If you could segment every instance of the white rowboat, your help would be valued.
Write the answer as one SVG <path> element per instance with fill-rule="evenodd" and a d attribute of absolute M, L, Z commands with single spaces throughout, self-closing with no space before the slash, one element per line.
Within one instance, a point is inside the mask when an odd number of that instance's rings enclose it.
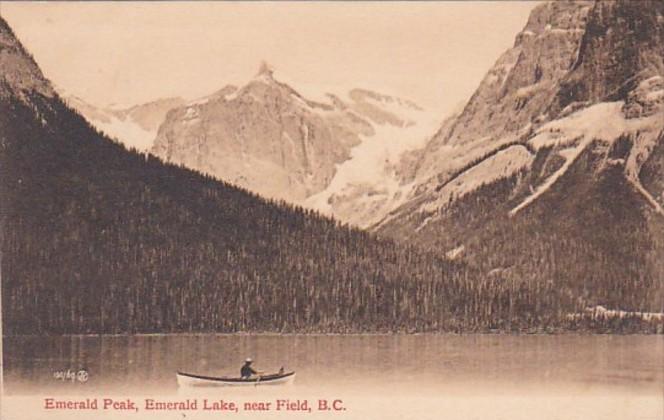
<path fill-rule="evenodd" d="M 295 371 L 263 375 L 248 378 L 232 377 L 215 377 L 179 372 L 176 373 L 178 386 L 183 387 L 204 387 L 227 386 L 242 386 L 275 385 L 282 385 L 292 383 L 295 377 Z"/>

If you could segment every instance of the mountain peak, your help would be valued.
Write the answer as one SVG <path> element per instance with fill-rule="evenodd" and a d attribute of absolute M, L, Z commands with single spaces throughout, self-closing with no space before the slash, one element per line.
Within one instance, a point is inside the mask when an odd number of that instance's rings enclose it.
<path fill-rule="evenodd" d="M 260 65 L 259 69 L 256 75 L 257 78 L 266 78 L 273 79 L 274 68 L 268 63 L 266 61 L 262 61 Z"/>
<path fill-rule="evenodd" d="M 49 81 L 45 79 L 41 71 L 32 57 L 23 47 L 6 21 L 0 16 L 0 69 L 2 69 L 0 76 L 0 85 L 12 92 L 20 97 L 24 97 L 26 92 L 34 91 L 49 97 L 53 97 L 55 92 Z"/>

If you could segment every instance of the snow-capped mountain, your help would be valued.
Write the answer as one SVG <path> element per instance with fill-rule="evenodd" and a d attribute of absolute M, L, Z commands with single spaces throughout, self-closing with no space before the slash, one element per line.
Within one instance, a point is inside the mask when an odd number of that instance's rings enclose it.
<path fill-rule="evenodd" d="M 363 89 L 353 89 L 343 94 L 326 93 L 314 100 L 305 97 L 289 85 L 277 80 L 271 67 L 264 62 L 257 75 L 243 87 L 227 86 L 215 93 L 170 111 L 160 128 L 151 152 L 170 162 L 181 164 L 243 187 L 267 197 L 285 200 L 333 215 L 344 221 L 360 225 L 375 221 L 394 208 L 395 198 L 403 196 L 397 165 L 402 152 L 421 147 L 435 125 L 421 108 L 409 101 Z"/>
<path fill-rule="evenodd" d="M 158 129 L 165 117 L 168 111 L 185 103 L 183 98 L 169 98 L 159 99 L 143 104 L 131 106 L 114 106 L 100 107 L 93 105 L 78 97 L 61 92 L 60 96 L 64 97 L 66 103 L 80 113 L 92 124 L 97 128 L 108 135 L 115 138 L 129 148 L 134 148 L 140 151 L 146 151 L 151 148 L 156 137 Z"/>
<path fill-rule="evenodd" d="M 557 281 L 581 282 L 585 288 L 597 286 L 596 282 L 615 285 L 617 292 L 628 282 L 651 282 L 664 277 L 664 76 L 664 3 L 660 1 L 547 2 L 535 8 L 512 48 L 499 58 L 460 114 L 447 121 L 417 157 L 412 177 L 416 185 L 406 203 L 373 227 L 380 233 L 416 242 L 455 257 L 463 257 L 504 277 L 524 279 L 535 274 Z"/>

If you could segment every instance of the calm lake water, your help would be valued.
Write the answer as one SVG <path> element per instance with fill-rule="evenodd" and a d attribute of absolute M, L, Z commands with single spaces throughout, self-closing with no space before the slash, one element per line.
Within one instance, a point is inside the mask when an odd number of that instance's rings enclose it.
<path fill-rule="evenodd" d="M 308 413 L 327 418 L 388 418 L 567 419 L 661 419 L 664 415 L 664 336 L 597 336 L 575 335 L 536 336 L 488 335 L 354 335 L 350 336 L 260 335 L 158 335 L 148 336 L 4 337 L 4 371 L 5 399 L 2 419 L 72 418 L 72 412 L 43 411 L 43 397 L 75 398 L 135 397 L 141 406 L 145 397 L 155 396 L 170 401 L 200 398 L 246 401 L 307 400 L 315 406 L 319 399 L 342 400 L 345 411 Z M 210 375 L 236 375 L 245 357 L 252 357 L 258 369 L 271 372 L 283 367 L 297 372 L 295 384 L 283 387 L 218 388 L 201 390 L 178 389 L 174 374 L 178 370 Z M 101 412 L 95 417 L 122 418 L 202 418 L 212 413 L 192 412 L 149 413 L 142 410 L 135 413 Z M 213 413 L 217 415 L 255 418 L 303 416 L 298 412 L 287 413 L 271 411 L 264 413 Z M 84 368 L 90 374 L 86 382 L 66 376 Z M 32 417 L 21 417 L 27 406 Z"/>

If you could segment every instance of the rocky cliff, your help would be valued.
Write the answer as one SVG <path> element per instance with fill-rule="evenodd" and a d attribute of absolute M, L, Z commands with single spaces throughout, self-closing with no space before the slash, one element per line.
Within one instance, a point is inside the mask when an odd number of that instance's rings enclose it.
<path fill-rule="evenodd" d="M 516 36 L 514 46 L 503 54 L 488 72 L 476 91 L 459 114 L 443 125 L 422 152 L 415 176 L 421 181 L 420 189 L 426 187 L 427 178 L 436 177 L 431 181 L 433 189 L 454 171 L 500 146 L 514 141 L 529 133 L 531 129 L 546 120 L 546 113 L 562 79 L 576 61 L 592 2 L 557 1 L 544 3 L 535 8 L 523 30 Z"/>
<path fill-rule="evenodd" d="M 57 95 L 50 84 L 46 82 L 41 71 L 30 55 L 17 40 L 13 32 L 4 20 L 0 19 L 0 68 L 2 71 L 0 74 L 0 95 L 5 96 L 10 95 L 9 90 L 12 90 L 23 99 L 25 99 L 24 92 L 37 92 L 45 96 L 52 97 Z"/>
<path fill-rule="evenodd" d="M 635 1 L 615 1 L 597 2 L 590 12 L 589 21 L 578 52 L 578 58 L 564 79 L 549 112 L 555 117 L 561 110 L 604 101 L 625 101 L 624 113 L 629 117 L 635 117 L 652 114 L 659 109 L 663 98 L 662 91 L 664 84 L 661 77 L 664 72 L 664 2 L 656 0 Z"/>
<path fill-rule="evenodd" d="M 419 146 L 427 136 L 419 124 L 423 112 L 417 105 L 409 101 L 363 89 L 353 89 L 344 94 L 328 94 L 319 100 L 308 99 L 288 85 L 277 80 L 268 64 L 263 64 L 255 77 L 243 87 L 228 86 L 209 96 L 170 111 L 160 129 L 151 152 L 170 162 L 181 164 L 254 191 L 264 196 L 304 205 L 356 224 L 377 219 L 391 209 L 392 198 L 398 188 L 389 188 L 386 184 L 397 184 L 392 166 L 402 150 Z"/>
<path fill-rule="evenodd" d="M 374 228 L 384 234 L 399 237 L 457 258 L 461 256 L 503 279 L 520 282 L 537 275 L 563 287 L 576 288 L 579 298 L 611 305 L 656 306 L 656 294 L 630 294 L 635 284 L 656 285 L 664 275 L 664 199 L 661 180 L 664 176 L 661 155 L 664 140 L 663 37 L 663 2 L 592 2 L 552 2 L 537 6 L 513 47 L 498 60 L 461 113 L 445 124 L 426 147 L 419 161 L 414 192 L 405 203 Z M 604 290 L 608 284 L 616 292 L 597 295 L 592 290 Z"/>

